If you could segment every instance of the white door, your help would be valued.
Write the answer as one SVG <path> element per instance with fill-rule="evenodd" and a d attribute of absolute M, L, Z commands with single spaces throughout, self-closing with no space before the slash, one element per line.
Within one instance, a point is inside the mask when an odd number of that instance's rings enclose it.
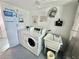
<path fill-rule="evenodd" d="M 16 22 L 5 22 L 6 28 L 7 33 L 10 46 L 11 47 L 13 47 L 19 44 L 18 37 L 17 24 Z"/>

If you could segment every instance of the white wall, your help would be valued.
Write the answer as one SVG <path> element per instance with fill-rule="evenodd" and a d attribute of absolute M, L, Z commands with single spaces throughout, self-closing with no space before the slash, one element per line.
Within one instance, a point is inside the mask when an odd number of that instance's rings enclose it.
<path fill-rule="evenodd" d="M 6 32 L 5 31 L 4 25 L 5 26 L 4 24 L 6 23 L 3 24 L 3 21 L 6 20 L 2 18 L 4 18 L 3 13 L 4 8 L 9 8 L 14 10 L 18 10 L 20 14 L 21 13 L 23 16 L 24 22 L 23 26 L 27 25 L 31 25 L 32 24 L 28 15 L 29 15 L 29 12 L 24 9 L 21 8 L 11 4 L 3 2 L 0 1 L 0 25 L 2 29 L 3 33 L 2 33 L 5 38 L 4 39 L 0 39 L 0 52 L 2 52 L 2 51 L 7 49 L 8 47 L 9 49 L 9 44 Z M 1 15 L 1 13 L 2 13 L 2 14 Z M 1 23 L 2 23 L 2 24 L 1 25 Z M 1 33 L 0 32 L 0 34 L 1 34 Z"/>
<path fill-rule="evenodd" d="M 79 31 L 79 3 L 78 6 L 76 14 L 75 20 L 72 30 Z"/>
<path fill-rule="evenodd" d="M 34 26 L 37 26 L 37 25 L 42 27 L 45 27 L 52 30 L 52 32 L 57 34 L 62 35 L 63 38 L 68 39 L 69 38 L 69 32 L 70 32 L 71 28 L 72 27 L 73 21 L 74 20 L 75 11 L 76 11 L 76 6 L 72 3 L 73 4 L 70 3 L 66 5 L 63 5 L 63 4 L 58 4 L 58 5 L 55 4 L 54 5 L 51 3 L 51 4 L 45 4 L 45 5 L 43 5 L 43 8 L 42 5 L 41 6 L 42 8 L 37 8 L 36 6 L 35 8 L 32 9 L 32 8 L 29 11 L 28 9 L 25 10 L 21 8 L 19 8 L 20 6 L 19 7 L 16 7 L 15 5 L 11 5 L 11 3 L 10 4 L 8 3 L 7 5 L 6 3 L 3 3 L 4 8 L 6 6 L 6 7 L 9 7 L 13 9 L 14 8 L 14 9 L 19 9 L 21 13 L 23 13 L 24 23 L 25 25 L 34 25 Z M 51 8 L 51 6 L 53 7 L 53 6 L 57 6 L 59 10 L 58 14 L 57 14 L 57 17 L 54 19 L 53 18 L 48 18 L 48 16 L 47 16 L 47 12 L 49 8 Z M 44 23 L 41 23 L 39 22 L 37 24 L 33 24 L 33 19 L 32 18 L 33 15 L 36 15 L 36 16 L 43 16 L 43 15 L 47 16 L 47 18 L 48 20 L 45 22 Z M 61 17 L 62 20 L 64 21 L 64 23 L 62 27 L 56 27 L 56 26 L 54 26 L 54 23 L 57 19 Z M 31 4 L 31 7 L 34 7 L 34 5 L 32 6 L 32 4 Z M 29 6 L 28 7 L 26 6 L 28 8 Z M 69 5 L 69 4 L 71 4 Z M 70 16 L 70 15 L 72 15 Z M 28 11 L 27 11 L 28 10 Z"/>
<path fill-rule="evenodd" d="M 64 36 L 67 40 L 69 38 L 70 34 L 70 32 L 74 23 L 76 12 L 78 4 L 77 2 L 76 6 L 74 2 L 72 2 L 68 4 L 67 3 L 64 7 L 63 5 L 64 9 L 63 7 L 64 11 L 63 9 L 62 20 L 63 18 L 65 23 L 64 24 L 63 30 L 64 29 L 61 35 L 63 35 L 63 38 Z"/>
<path fill-rule="evenodd" d="M 46 27 L 46 28 L 51 29 L 53 33 L 61 35 L 64 39 L 69 39 L 70 33 L 70 29 L 71 31 L 74 20 L 77 7 L 77 2 L 73 3 L 75 2 L 72 2 L 67 4 L 63 5 L 65 4 L 60 5 L 56 5 L 58 8 L 59 10 L 56 16 L 56 18 L 50 18 L 45 14 L 47 14 L 47 10 L 52 6 L 53 8 L 53 4 L 49 7 L 50 6 L 43 8 L 42 8 L 38 10 L 32 11 L 32 15 L 36 15 L 41 16 L 42 15 L 47 16 L 47 19 L 49 19 L 45 22 L 41 22 L 43 23 L 39 22 L 35 25 L 37 26 Z M 55 21 L 59 19 L 60 17 L 62 21 L 63 19 L 63 26 L 61 27 L 55 26 Z M 36 13 L 35 14 L 35 12 L 36 12 Z M 54 5 L 54 6 L 55 6 L 55 5 Z"/>
<path fill-rule="evenodd" d="M 1 34 L 0 41 L 0 54 L 5 50 L 9 48 L 9 45 L 7 35 L 5 28 L 4 22 L 2 17 L 1 6 L 0 4 L 0 36 Z"/>
<path fill-rule="evenodd" d="M 12 4 L 5 2 L 1 2 L 2 8 L 4 11 L 4 8 L 8 8 L 16 10 L 18 10 L 19 13 L 23 15 L 24 23 L 26 25 L 32 25 L 32 22 L 30 20 L 29 13 L 30 12 L 22 8 Z"/>
<path fill-rule="evenodd" d="M 78 6 L 75 18 L 74 22 L 71 33 L 70 34 L 70 39 L 71 41 L 72 37 L 76 37 L 77 38 L 78 37 L 79 39 L 79 3 Z"/>

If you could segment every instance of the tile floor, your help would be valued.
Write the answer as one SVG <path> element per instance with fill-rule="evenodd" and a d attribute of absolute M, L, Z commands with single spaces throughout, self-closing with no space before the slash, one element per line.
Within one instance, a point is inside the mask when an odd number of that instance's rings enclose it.
<path fill-rule="evenodd" d="M 19 44 L 18 46 L 11 48 L 6 51 L 1 55 L 0 54 L 0 59 L 46 59 L 46 56 L 42 53 L 41 52 L 40 56 L 36 56 L 30 52 L 28 51 L 30 50 L 28 50 L 22 46 L 20 45 Z M 55 59 L 62 59 L 64 58 L 58 57 Z M 63 56 L 61 55 L 63 54 L 59 55 L 59 56 Z"/>
<path fill-rule="evenodd" d="M 17 46 L 13 48 L 11 48 L 6 51 L 1 55 L 0 54 L 0 59 L 46 59 L 46 57 L 42 54 L 44 53 L 39 54 L 41 55 L 39 56 L 38 57 L 33 54 L 30 52 L 25 48 L 20 45 Z"/>

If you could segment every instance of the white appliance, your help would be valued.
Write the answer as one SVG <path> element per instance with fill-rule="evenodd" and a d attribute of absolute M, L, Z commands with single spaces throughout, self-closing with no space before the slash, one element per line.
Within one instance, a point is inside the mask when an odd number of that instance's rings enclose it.
<path fill-rule="evenodd" d="M 11 47 L 13 47 L 19 44 L 18 37 L 18 17 L 17 19 L 15 10 L 10 9 L 6 8 L 2 11 L 4 12 L 4 17 L 5 25 L 7 33 L 10 46 Z"/>
<path fill-rule="evenodd" d="M 77 13 L 76 11 L 75 21 L 71 31 L 70 37 L 70 41 L 73 37 L 79 37 L 78 34 L 79 36 L 79 6 L 78 4 Z"/>
<path fill-rule="evenodd" d="M 20 34 L 22 35 L 20 35 L 21 37 L 20 41 L 21 45 L 22 45 L 34 54 L 38 56 L 39 56 L 40 53 L 42 49 L 42 43 L 43 39 L 42 39 L 46 32 L 46 30 L 44 28 L 41 33 L 41 29 L 36 29 L 40 31 L 37 31 L 32 28 L 30 29 L 31 31 L 30 32 L 25 29 L 26 30 L 22 30 Z"/>

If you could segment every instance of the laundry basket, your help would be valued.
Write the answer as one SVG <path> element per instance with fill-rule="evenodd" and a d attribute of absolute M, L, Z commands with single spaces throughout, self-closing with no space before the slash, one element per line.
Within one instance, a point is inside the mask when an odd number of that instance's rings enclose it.
<path fill-rule="evenodd" d="M 47 59 L 55 59 L 55 53 L 51 51 L 48 51 L 47 54 Z"/>

